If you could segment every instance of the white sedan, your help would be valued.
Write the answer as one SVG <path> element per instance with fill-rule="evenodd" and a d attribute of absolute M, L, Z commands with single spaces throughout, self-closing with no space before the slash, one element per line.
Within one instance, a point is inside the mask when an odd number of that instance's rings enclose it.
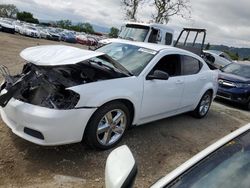
<path fill-rule="evenodd" d="M 62 45 L 30 47 L 24 50 L 20 54 L 27 62 L 21 74 L 13 76 L 9 75 L 6 68 L 2 67 L 2 72 L 5 77 L 5 81 L 1 87 L 0 106 L 2 119 L 12 130 L 15 134 L 31 142 L 41 145 L 59 145 L 80 142 L 84 139 L 92 148 L 107 149 L 112 147 L 119 142 L 129 126 L 143 124 L 160 119 L 187 112 L 191 112 L 195 117 L 202 118 L 208 113 L 211 103 L 216 95 L 218 72 L 210 70 L 202 58 L 187 51 L 162 45 L 124 41 L 119 39 L 95 51 L 90 51 Z"/>

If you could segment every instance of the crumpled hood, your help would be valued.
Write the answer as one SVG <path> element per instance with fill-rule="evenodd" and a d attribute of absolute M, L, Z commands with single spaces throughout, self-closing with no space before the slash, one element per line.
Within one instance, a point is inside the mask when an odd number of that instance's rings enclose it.
<path fill-rule="evenodd" d="M 27 61 L 36 65 L 43 66 L 47 66 L 66 65 L 75 64 L 91 58 L 96 57 L 102 55 L 104 55 L 104 53 L 93 51 L 86 50 L 74 47 L 62 45 L 42 45 L 40 46 L 32 47 L 24 49 L 20 54 L 21 57 Z"/>

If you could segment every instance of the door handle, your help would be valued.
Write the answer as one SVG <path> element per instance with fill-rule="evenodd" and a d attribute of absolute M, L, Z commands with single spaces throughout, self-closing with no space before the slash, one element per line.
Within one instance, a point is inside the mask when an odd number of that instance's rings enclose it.
<path fill-rule="evenodd" d="M 183 84 L 184 83 L 183 80 L 178 80 L 174 83 L 179 84 Z"/>
<path fill-rule="evenodd" d="M 204 76 L 199 78 L 201 79 L 199 80 L 204 80 L 208 79 Z"/>

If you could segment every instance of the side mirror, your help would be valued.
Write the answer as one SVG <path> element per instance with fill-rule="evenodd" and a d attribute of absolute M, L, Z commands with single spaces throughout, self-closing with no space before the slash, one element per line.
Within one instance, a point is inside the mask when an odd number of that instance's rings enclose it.
<path fill-rule="evenodd" d="M 168 80 L 169 78 L 169 74 L 163 71 L 159 70 L 156 70 L 152 73 L 154 74 L 150 74 L 145 78 L 148 80 L 158 79 L 159 80 Z"/>
<path fill-rule="evenodd" d="M 124 145 L 117 148 L 110 153 L 108 157 L 106 162 L 105 173 L 105 187 L 107 188 L 128 187 L 132 187 L 134 181 L 137 174 L 137 166 L 135 162 L 135 160 L 129 148 L 125 145 Z"/>

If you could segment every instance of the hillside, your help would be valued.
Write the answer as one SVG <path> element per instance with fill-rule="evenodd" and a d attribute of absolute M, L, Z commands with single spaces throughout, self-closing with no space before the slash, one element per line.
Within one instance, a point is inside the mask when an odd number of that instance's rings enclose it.
<path fill-rule="evenodd" d="M 230 47 L 223 45 L 211 45 L 210 50 L 228 51 L 233 53 L 236 54 L 237 52 L 240 58 L 241 59 L 246 58 L 250 58 L 250 48 L 242 48 Z"/>

